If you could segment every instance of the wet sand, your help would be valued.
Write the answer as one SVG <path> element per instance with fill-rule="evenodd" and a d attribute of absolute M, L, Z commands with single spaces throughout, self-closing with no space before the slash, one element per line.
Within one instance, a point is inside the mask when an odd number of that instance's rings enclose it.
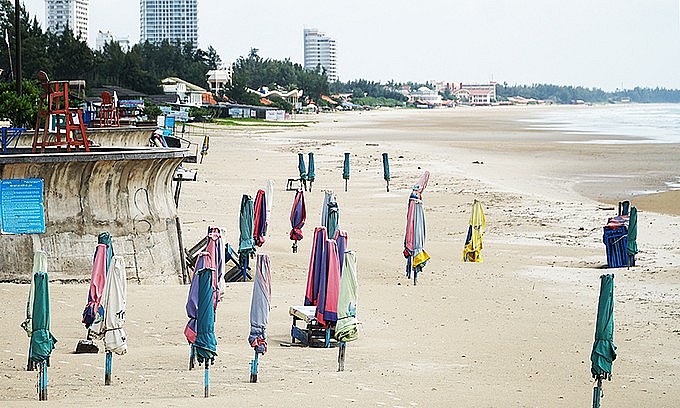
<path fill-rule="evenodd" d="M 381 111 L 300 116 L 295 120 L 315 121 L 305 128 L 210 127 L 211 149 L 198 169 L 199 182 L 184 183 L 179 211 L 187 247 L 199 240 L 209 224 L 227 228 L 226 241 L 238 244 L 238 211 L 242 193 L 253 195 L 271 178 L 276 184 L 269 236 L 261 251 L 271 255 L 273 297 L 269 328 L 269 352 L 260 359 L 259 383 L 247 383 L 252 350 L 247 343 L 251 284 L 228 284 L 216 316 L 219 355 L 211 371 L 212 398 L 202 399 L 202 371 L 187 371 L 188 349 L 183 334 L 187 286 L 130 286 L 128 314 L 129 354 L 114 358 L 114 385 L 103 387 L 104 355 L 73 355 L 75 344 L 85 333 L 80 321 L 88 286 L 52 284 L 52 329 L 58 341 L 50 374 L 50 406 L 106 405 L 184 406 L 199 403 L 208 406 L 376 406 L 381 407 L 448 406 L 590 406 L 592 396 L 590 365 L 600 274 L 616 274 L 615 337 L 619 358 L 614 362 L 613 381 L 605 383 L 604 407 L 674 406 L 680 399 L 680 313 L 680 242 L 675 192 L 640 198 L 638 192 L 658 189 L 677 176 L 679 145 L 589 145 L 585 136 L 527 129 L 520 120 L 533 117 L 536 108 Z M 348 345 L 345 372 L 337 373 L 337 350 L 283 347 L 290 339 L 289 307 L 303 302 L 312 230 L 319 222 L 324 189 L 337 192 L 341 227 L 349 232 L 349 246 L 358 256 L 360 339 Z M 28 341 L 20 327 L 28 286 L 2 284 L 0 299 L 11 299 L 0 312 L 0 406 L 26 406 L 35 401 L 35 374 L 23 371 Z M 426 248 L 432 257 L 415 286 L 405 277 L 402 247 L 407 197 L 411 186 L 425 169 L 433 173 L 423 196 L 428 229 Z M 601 227 L 615 213 L 610 204 L 627 198 L 640 208 L 637 266 L 630 269 L 607 270 Z M 283 191 L 288 177 L 297 177 L 297 152 L 315 152 L 317 180 L 307 196 L 307 221 L 298 254 L 291 254 L 289 214 L 294 192 Z M 467 264 L 460 261 L 472 200 L 484 202 L 487 223 L 482 264 Z M 348 192 L 343 192 L 342 152 L 352 152 L 352 172 Z M 389 194 L 382 179 L 381 152 L 390 153 L 392 176 Z M 193 138 L 200 143 L 200 127 Z"/>

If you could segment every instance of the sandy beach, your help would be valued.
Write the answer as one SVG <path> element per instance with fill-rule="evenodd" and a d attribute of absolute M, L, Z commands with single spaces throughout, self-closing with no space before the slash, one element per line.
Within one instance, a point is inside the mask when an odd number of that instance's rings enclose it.
<path fill-rule="evenodd" d="M 52 355 L 48 406 L 187 406 L 193 404 L 216 406 L 507 407 L 574 407 L 592 404 L 590 362 L 601 273 L 615 273 L 615 342 L 618 347 L 612 382 L 605 382 L 602 407 L 672 407 L 680 401 L 680 210 L 678 191 L 640 196 L 640 192 L 658 190 L 679 176 L 680 144 L 592 144 L 587 136 L 527 128 L 522 120 L 530 119 L 541 109 L 578 109 L 573 107 L 495 107 L 430 110 L 386 110 L 296 116 L 305 126 L 207 126 L 211 147 L 202 164 L 186 165 L 198 170 L 198 181 L 184 183 L 179 209 L 186 247 L 195 244 L 211 224 L 226 228 L 226 241 L 238 246 L 238 214 L 241 195 L 254 195 L 271 178 L 275 183 L 272 218 L 263 252 L 271 256 L 273 300 L 268 329 L 269 351 L 260 360 L 259 383 L 248 383 L 252 350 L 247 343 L 252 283 L 227 284 L 215 317 L 219 352 L 211 376 L 211 399 L 202 398 L 203 372 L 187 370 L 189 348 L 183 335 L 188 285 L 129 286 L 127 318 L 129 353 L 113 359 L 113 386 L 103 386 L 104 355 L 73 355 L 77 341 L 86 335 L 81 320 L 88 284 L 51 284 L 52 331 L 59 341 Z M 360 339 L 348 345 L 345 372 L 337 372 L 337 350 L 281 346 L 290 341 L 289 307 L 303 303 L 313 229 L 319 223 L 324 190 L 336 191 L 341 223 L 358 258 Z M 25 371 L 28 340 L 19 325 L 23 319 L 28 285 L 0 284 L 0 405 L 10 407 L 36 404 L 36 373 Z M 423 197 L 427 224 L 426 249 L 431 257 L 416 286 L 404 276 L 403 240 L 407 201 L 411 186 L 425 169 L 432 173 Z M 640 209 L 637 267 L 607 270 L 601 229 L 620 200 L 629 200 Z M 306 195 L 307 220 L 298 254 L 291 253 L 289 216 L 294 194 L 285 190 L 286 178 L 297 177 L 297 152 L 315 152 L 317 181 Z M 487 222 L 482 263 L 462 263 L 461 257 L 472 200 L 483 201 Z M 392 176 L 389 194 L 382 178 L 381 155 L 389 152 Z M 351 152 L 349 191 L 344 192 L 342 153 Z M 193 139 L 200 144 L 203 129 L 197 125 Z"/>

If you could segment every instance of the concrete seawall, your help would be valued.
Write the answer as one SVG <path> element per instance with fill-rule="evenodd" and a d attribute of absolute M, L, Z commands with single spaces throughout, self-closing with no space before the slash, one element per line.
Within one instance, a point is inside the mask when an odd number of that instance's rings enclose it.
<path fill-rule="evenodd" d="M 99 232 L 106 231 L 111 233 L 115 254 L 125 256 L 128 279 L 142 283 L 181 283 L 181 258 L 176 222 L 177 213 L 173 199 L 172 182 L 174 171 L 188 153 L 181 149 L 117 148 L 96 148 L 90 153 L 70 153 L 24 154 L 0 155 L 0 179 L 39 178 L 44 179 L 44 195 L 46 232 L 38 235 L 0 235 L 0 281 L 28 280 L 32 269 L 33 250 L 40 249 L 47 251 L 49 276 L 55 280 L 89 280 L 92 267 L 92 259 Z"/>

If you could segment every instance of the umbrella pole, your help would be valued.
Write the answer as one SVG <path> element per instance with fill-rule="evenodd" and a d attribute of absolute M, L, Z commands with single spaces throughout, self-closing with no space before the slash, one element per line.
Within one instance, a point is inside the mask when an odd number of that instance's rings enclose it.
<path fill-rule="evenodd" d="M 105 385 L 111 385 L 111 381 L 112 361 L 112 352 L 108 351 L 107 353 L 106 351 L 105 370 Z"/>
<path fill-rule="evenodd" d="M 247 282 L 247 272 L 249 259 L 247 253 L 246 256 L 243 257 L 242 268 L 243 282 Z"/>
<path fill-rule="evenodd" d="M 251 365 L 250 382 L 252 383 L 256 383 L 257 381 L 258 374 L 259 358 L 259 354 L 256 350 L 255 352 L 255 356 L 253 360 L 251 361 Z"/>
<path fill-rule="evenodd" d="M 191 370 L 194 368 L 195 364 L 195 358 L 193 345 L 190 345 L 190 353 L 189 366 L 189 370 Z"/>
<path fill-rule="evenodd" d="M 348 181 L 349 180 L 345 179 L 345 192 L 349 191 L 348 190 Z"/>
<path fill-rule="evenodd" d="M 338 371 L 344 371 L 345 352 L 346 348 L 346 344 L 343 340 L 339 342 L 338 361 Z"/>
<path fill-rule="evenodd" d="M 204 397 L 207 398 L 209 397 L 209 368 L 210 364 L 207 358 L 205 362 L 204 381 Z"/>
<path fill-rule="evenodd" d="M 40 401 L 47 401 L 47 365 L 46 360 L 38 364 L 38 395 Z"/>
<path fill-rule="evenodd" d="M 416 269 L 414 269 L 413 272 L 414 286 L 418 285 L 417 284 L 418 270 Z"/>
<path fill-rule="evenodd" d="M 386 180 L 386 188 L 387 192 L 391 191 L 389 189 L 389 180 Z"/>
<path fill-rule="evenodd" d="M 600 401 L 602 389 L 602 379 L 599 375 L 597 378 L 597 384 L 594 389 L 593 392 L 593 408 L 600 408 Z"/>
<path fill-rule="evenodd" d="M 325 337 L 325 348 L 330 348 L 330 327 L 328 327 L 326 328 Z"/>
<path fill-rule="evenodd" d="M 406 275 L 407 279 L 410 279 L 411 275 L 412 256 L 408 256 L 410 257 L 407 257 L 406 266 Z"/>
<path fill-rule="evenodd" d="M 297 240 L 295 240 L 292 247 L 292 253 L 297 253 Z"/>
<path fill-rule="evenodd" d="M 313 191 L 312 190 L 312 187 L 313 181 L 310 180 L 309 185 L 309 192 Z"/>

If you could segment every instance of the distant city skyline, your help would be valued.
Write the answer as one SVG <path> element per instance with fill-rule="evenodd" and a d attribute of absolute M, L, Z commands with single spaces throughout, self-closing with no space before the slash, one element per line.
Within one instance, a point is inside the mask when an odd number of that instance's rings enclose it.
<path fill-rule="evenodd" d="M 190 42 L 197 48 L 198 44 L 197 5 L 197 0 L 140 0 L 140 42 L 148 41 L 153 44 L 160 44 L 166 40 L 173 44 L 178 41 L 181 43 L 186 43 Z"/>
<path fill-rule="evenodd" d="M 338 75 L 340 80 L 365 79 L 386 82 L 390 80 L 424 82 L 431 80 L 468 83 L 493 81 L 520 84 L 547 83 L 601 88 L 610 91 L 617 88 L 652 87 L 680 88 L 680 2 L 676 0 L 659 0 L 652 2 L 633 0 L 560 0 L 548 2 L 541 0 L 474 0 L 376 1 L 372 2 L 348 0 L 330 5 L 324 2 L 300 0 L 293 4 L 274 0 L 260 0 L 256 13 L 250 3 L 213 0 L 198 0 L 198 31 L 200 48 L 214 47 L 225 62 L 231 62 L 256 47 L 263 58 L 286 59 L 303 64 L 304 49 L 299 35 L 305 27 L 314 27 L 331 34 L 337 42 Z M 90 0 L 90 44 L 94 49 L 94 36 L 99 30 L 110 31 L 116 36 L 129 37 L 132 45 L 139 40 L 140 13 L 139 0 Z M 45 0 L 26 0 L 25 4 L 30 14 L 37 17 L 45 29 Z"/>

